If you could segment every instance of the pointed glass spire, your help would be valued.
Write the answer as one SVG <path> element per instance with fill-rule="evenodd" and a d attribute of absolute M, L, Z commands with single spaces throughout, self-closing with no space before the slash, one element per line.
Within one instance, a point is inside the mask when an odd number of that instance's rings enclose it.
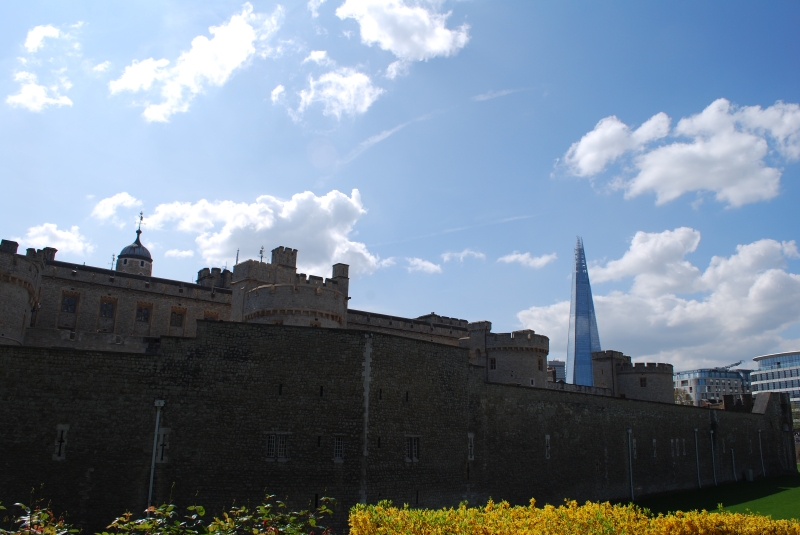
<path fill-rule="evenodd" d="M 570 310 L 569 335 L 566 368 L 566 383 L 593 386 L 592 352 L 601 351 L 595 312 L 582 239 L 578 236 L 575 251 L 575 267 L 572 279 Z"/>

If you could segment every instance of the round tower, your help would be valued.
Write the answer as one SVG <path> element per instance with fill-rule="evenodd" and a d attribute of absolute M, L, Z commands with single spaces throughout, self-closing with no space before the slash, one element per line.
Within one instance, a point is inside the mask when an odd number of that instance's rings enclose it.
<path fill-rule="evenodd" d="M 152 272 L 152 258 L 148 249 L 142 245 L 140 240 L 141 228 L 136 231 L 137 236 L 134 242 L 122 249 L 117 259 L 116 270 L 120 272 L 138 275 L 151 276 Z"/>
<path fill-rule="evenodd" d="M 349 274 L 349 267 L 344 264 L 334 264 L 332 278 L 326 278 L 296 273 L 297 250 L 279 246 L 272 251 L 272 263 L 253 260 L 248 260 L 235 265 L 233 274 L 232 321 L 332 328 L 346 328 Z"/>

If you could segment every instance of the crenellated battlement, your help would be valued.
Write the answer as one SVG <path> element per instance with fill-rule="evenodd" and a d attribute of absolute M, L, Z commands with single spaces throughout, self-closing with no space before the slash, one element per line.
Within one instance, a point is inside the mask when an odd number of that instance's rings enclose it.
<path fill-rule="evenodd" d="M 545 349 L 549 350 L 549 338 L 545 336 L 535 334 L 533 330 L 526 329 L 509 333 L 491 333 L 486 336 L 486 349 Z"/>
<path fill-rule="evenodd" d="M 671 378 L 673 374 L 673 365 L 664 363 L 637 363 L 629 364 L 618 364 L 617 367 L 618 373 L 653 374 L 651 373 L 662 374 L 669 374 Z"/>
<path fill-rule="evenodd" d="M 292 268 L 296 268 L 296 263 L 298 250 L 281 246 L 271 250 L 272 256 L 271 264 L 284 266 Z"/>

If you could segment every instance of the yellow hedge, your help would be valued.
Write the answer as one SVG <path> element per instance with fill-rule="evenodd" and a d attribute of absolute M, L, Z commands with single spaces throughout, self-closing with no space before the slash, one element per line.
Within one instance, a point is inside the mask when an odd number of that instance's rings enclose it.
<path fill-rule="evenodd" d="M 713 513 L 696 511 L 654 516 L 633 505 L 627 506 L 588 502 L 580 507 L 574 500 L 558 507 L 548 505 L 542 508 L 535 508 L 535 500 L 531 500 L 529 507 L 511 506 L 507 502 L 496 503 L 490 502 L 484 507 L 469 508 L 462 504 L 459 508 L 432 510 L 393 507 L 389 501 L 373 506 L 358 505 L 350 511 L 350 535 L 583 535 L 587 534 L 686 535 L 694 534 L 711 535 L 800 535 L 800 523 L 786 520 L 773 520 L 768 517 L 725 512 Z"/>

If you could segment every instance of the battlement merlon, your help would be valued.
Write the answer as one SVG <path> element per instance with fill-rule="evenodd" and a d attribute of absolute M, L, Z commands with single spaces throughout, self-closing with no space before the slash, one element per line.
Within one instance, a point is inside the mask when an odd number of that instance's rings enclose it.
<path fill-rule="evenodd" d="M 593 352 L 591 356 L 593 360 L 610 360 L 616 364 L 631 364 L 631 357 L 623 354 L 622 352 L 611 350 L 605 350 L 603 351 Z"/>

